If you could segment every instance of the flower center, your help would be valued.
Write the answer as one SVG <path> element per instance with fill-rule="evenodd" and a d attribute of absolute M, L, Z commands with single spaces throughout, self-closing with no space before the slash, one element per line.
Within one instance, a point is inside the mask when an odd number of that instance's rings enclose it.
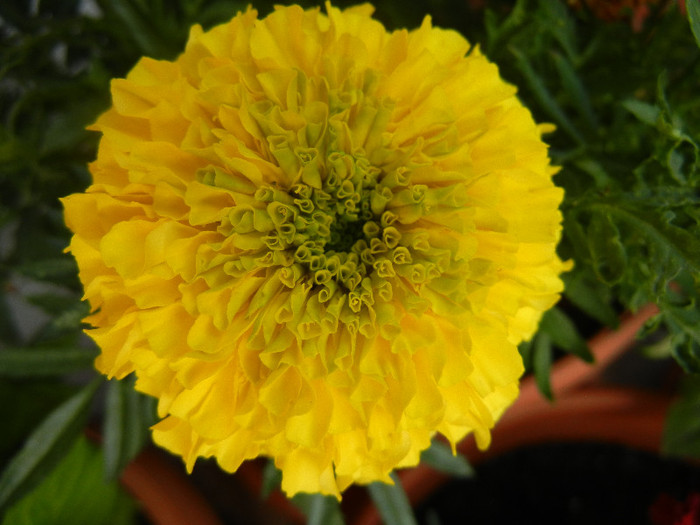
<path fill-rule="evenodd" d="M 379 100 L 362 91 L 343 93 L 330 91 L 309 95 L 309 81 L 300 83 L 298 99 L 306 102 L 292 111 L 269 101 L 256 102 L 247 107 L 248 114 L 259 127 L 258 139 L 267 142 L 268 160 L 276 164 L 280 172 L 276 182 L 261 183 L 259 176 L 252 187 L 241 177 L 220 168 L 209 167 L 197 174 L 202 183 L 225 188 L 233 193 L 236 204 L 216 228 L 227 240 L 215 250 L 226 252 L 219 260 L 228 276 L 239 278 L 251 273 L 282 285 L 311 301 L 318 301 L 329 316 L 346 324 L 374 323 L 379 303 L 388 303 L 395 293 L 402 295 L 402 303 L 407 310 L 421 311 L 429 305 L 420 290 L 457 268 L 452 254 L 456 248 L 449 238 L 437 237 L 417 226 L 421 218 L 439 212 L 431 221 L 449 228 L 456 219 L 449 219 L 456 209 L 463 209 L 466 199 L 462 187 L 450 184 L 433 187 L 411 181 L 415 165 L 429 170 L 426 154 L 430 151 L 429 139 L 422 140 L 419 147 L 415 145 L 392 149 L 386 147 L 387 128 L 394 106 L 390 100 Z M 382 315 L 387 319 L 392 317 L 385 308 Z M 441 153 L 445 152 L 444 140 L 440 139 Z"/>
<path fill-rule="evenodd" d="M 273 228 L 262 238 L 268 249 L 292 254 L 292 264 L 283 269 L 281 277 L 286 286 L 294 287 L 305 275 L 311 277 L 310 284 L 321 293 L 321 299 L 331 296 L 335 291 L 352 292 L 375 271 L 387 275 L 387 264 L 377 265 L 379 255 L 385 254 L 392 248 L 396 248 L 400 235 L 391 225 L 396 217 L 384 209 L 392 194 L 377 187 L 377 177 L 380 171 L 371 165 L 362 154 L 353 155 L 337 151 L 329 154 L 323 163 L 314 163 L 313 169 L 302 170 L 299 181 L 288 189 L 272 186 L 261 187 L 254 196 L 264 207 Z"/>

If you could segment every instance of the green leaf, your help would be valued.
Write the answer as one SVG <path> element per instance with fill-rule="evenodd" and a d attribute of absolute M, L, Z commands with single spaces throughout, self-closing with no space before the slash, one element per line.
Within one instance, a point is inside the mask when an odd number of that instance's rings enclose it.
<path fill-rule="evenodd" d="M 638 230 L 651 242 L 658 245 L 678 261 L 680 265 L 692 270 L 696 274 L 700 273 L 700 238 L 684 229 L 669 223 L 669 216 L 660 215 L 659 210 L 641 206 L 631 202 L 620 201 L 615 203 L 601 203 L 593 206 Z"/>
<path fill-rule="evenodd" d="M 272 460 L 268 460 L 264 466 L 262 478 L 262 484 L 260 494 L 261 499 L 265 499 L 275 490 L 280 489 L 282 478 L 282 472 L 277 468 Z"/>
<path fill-rule="evenodd" d="M 231 19 L 234 14 L 238 11 L 244 12 L 247 4 L 244 2 L 233 2 L 228 0 L 217 2 L 198 10 L 191 15 L 196 17 L 197 21 L 206 29 L 218 24 L 223 23 Z"/>
<path fill-rule="evenodd" d="M 691 29 L 697 43 L 700 47 L 700 0 L 686 0 L 686 5 Z"/>
<path fill-rule="evenodd" d="M 89 413 L 90 403 L 102 380 L 95 380 L 54 410 L 32 433 L 26 440 L 24 446 L 12 459 L 0 477 L 0 515 L 11 504 L 38 484 L 65 454 L 66 449 L 71 445 L 82 430 Z"/>
<path fill-rule="evenodd" d="M 700 347 L 696 342 L 689 338 L 684 338 L 684 340 L 673 345 L 673 356 L 676 360 L 687 373 L 700 374 Z"/>
<path fill-rule="evenodd" d="M 154 58 L 169 58 L 172 53 L 172 43 L 165 40 L 162 35 L 157 33 L 157 29 L 162 27 L 163 20 L 152 20 L 148 18 L 148 14 L 134 0 L 111 0 L 98 2 L 103 10 L 109 10 L 111 16 L 120 21 L 122 27 L 128 32 L 139 47 L 142 54 Z"/>
<path fill-rule="evenodd" d="M 84 100 L 72 104 L 71 108 L 63 107 L 60 111 L 47 116 L 44 120 L 43 135 L 39 155 L 45 155 L 66 151 L 77 147 L 79 143 L 89 137 L 90 132 L 84 128 L 91 123 L 102 108 L 102 104 L 91 100 L 86 104 Z"/>
<path fill-rule="evenodd" d="M 391 475 L 394 485 L 377 482 L 368 485 L 369 493 L 381 516 L 385 525 L 417 525 L 410 503 L 398 477 L 394 472 Z"/>
<path fill-rule="evenodd" d="M 79 302 L 73 301 L 72 304 L 56 315 L 51 320 L 44 328 L 41 335 L 45 339 L 50 339 L 58 337 L 67 333 L 75 333 L 80 331 L 84 324 L 84 319 L 89 313 L 89 304 L 86 302 Z"/>
<path fill-rule="evenodd" d="M 487 55 L 491 55 L 499 46 L 502 40 L 506 38 L 511 33 L 518 29 L 527 19 L 528 11 L 530 8 L 528 0 L 517 0 L 515 4 L 509 12 L 508 16 L 503 22 L 499 24 L 496 13 L 490 9 L 486 9 L 484 20 L 487 36 Z"/>
<path fill-rule="evenodd" d="M 92 367 L 92 363 L 96 356 L 94 352 L 88 350 L 76 348 L 29 348 L 10 348 L 0 349 L 0 377 L 40 377 L 60 375 Z"/>
<path fill-rule="evenodd" d="M 553 118 L 557 124 L 579 144 L 585 143 L 584 138 L 574 125 L 560 106 L 556 101 L 556 97 L 548 90 L 544 82 L 534 69 L 530 61 L 524 53 L 514 47 L 510 46 L 510 51 L 514 56 L 516 60 L 516 64 L 520 70 L 538 102 L 551 118 Z"/>
<path fill-rule="evenodd" d="M 68 296 L 60 293 L 58 291 L 54 292 L 33 294 L 26 296 L 27 302 L 40 308 L 49 315 L 56 316 L 63 314 L 68 310 L 73 310 L 80 309 L 81 313 L 85 316 L 89 313 L 89 307 L 87 303 L 82 302 L 72 295 Z"/>
<path fill-rule="evenodd" d="M 465 478 L 474 477 L 475 471 L 464 456 L 458 453 L 453 455 L 451 448 L 442 441 L 433 440 L 430 447 L 421 453 L 421 463 L 425 463 L 442 472 L 455 476 Z"/>
<path fill-rule="evenodd" d="M 75 394 L 76 388 L 61 381 L 52 379 L 42 378 L 33 380 L 16 380 L 0 379 L 0 399 L 13 401 L 0 404 L 0 421 L 7 421 L 12 423 L 5 426 L 0 434 L 0 464 L 5 465 L 23 444 L 26 438 L 34 429 L 39 421 L 43 420 L 49 413 L 70 397 Z"/>
<path fill-rule="evenodd" d="M 661 114 L 660 108 L 654 105 L 634 99 L 628 99 L 622 102 L 622 106 L 626 109 L 642 122 L 652 127 L 656 127 L 659 121 Z"/>
<path fill-rule="evenodd" d="M 532 371 L 533 349 L 533 344 L 532 340 L 528 340 L 520 343 L 518 350 L 521 356 L 526 371 Z"/>
<path fill-rule="evenodd" d="M 149 427 L 156 422 L 153 416 L 151 399 L 144 396 L 134 389 L 134 377 L 121 380 L 113 380 L 109 381 L 107 388 L 103 430 L 104 436 L 104 457 L 105 479 L 110 480 L 116 479 L 121 473 L 123 469 L 142 449 L 149 435 Z"/>
<path fill-rule="evenodd" d="M 570 60 L 574 61 L 577 55 L 576 48 L 576 26 L 571 14 L 571 10 L 561 2 L 557 0 L 540 0 L 539 6 L 544 16 L 540 17 L 547 29 L 562 47 Z"/>
<path fill-rule="evenodd" d="M 602 213 L 595 213 L 592 218 L 587 230 L 594 271 L 602 281 L 608 284 L 614 284 L 622 280 L 626 267 L 626 259 L 625 248 L 621 241 L 619 232 L 609 215 Z"/>
<path fill-rule="evenodd" d="M 591 255 L 588 246 L 589 239 L 584 228 L 584 221 L 581 220 L 575 210 L 566 210 L 564 214 L 563 227 L 563 235 L 573 252 L 573 257 L 576 263 L 573 271 L 580 271 L 583 264 L 587 267 L 591 267 Z"/>
<path fill-rule="evenodd" d="M 689 373 L 700 373 L 700 311 L 697 305 L 696 299 L 691 298 L 683 304 L 673 304 L 669 301 L 662 303 L 662 311 L 663 317 L 672 334 L 672 354 L 679 364 Z"/>
<path fill-rule="evenodd" d="M 3 521 L 3 525 L 65 525 L 127 525 L 133 523 L 135 504 L 118 483 L 107 484 L 101 479 L 102 467 L 102 457 L 98 448 L 88 442 L 84 437 L 80 437 L 57 466 L 44 480 L 39 486 L 11 508 Z"/>
<path fill-rule="evenodd" d="M 571 62 L 559 53 L 553 52 L 551 54 L 563 86 L 569 96 L 575 104 L 575 108 L 584 119 L 588 127 L 592 130 L 597 130 L 598 126 L 598 120 L 585 87 Z"/>
<path fill-rule="evenodd" d="M 15 325 L 13 316 L 5 294 L 0 289 L 0 341 L 9 344 L 16 344 L 19 339 L 19 333 L 16 325 Z M 0 286 L 4 286 L 4 283 L 0 282 Z"/>
<path fill-rule="evenodd" d="M 595 160 L 591 158 L 582 158 L 571 162 L 571 164 L 590 176 L 594 180 L 596 188 L 604 189 L 610 186 L 611 182 L 611 178 L 603 166 Z"/>
<path fill-rule="evenodd" d="M 50 258 L 26 262 L 16 266 L 15 270 L 24 276 L 40 280 L 54 281 L 59 282 L 69 277 L 74 276 L 77 272 L 77 267 L 75 261 L 72 257 L 65 256 L 61 257 Z"/>
<path fill-rule="evenodd" d="M 307 519 L 306 525 L 344 525 L 344 520 L 343 515 L 341 511 L 339 502 L 334 496 L 325 496 L 321 494 L 298 494 L 292 498 L 293 503 L 306 515 Z"/>
<path fill-rule="evenodd" d="M 533 371 L 538 388 L 544 397 L 552 401 L 553 397 L 550 378 L 552 361 L 552 350 L 551 341 L 547 333 L 539 332 L 533 343 Z"/>
<path fill-rule="evenodd" d="M 586 342 L 579 333 L 575 325 L 572 321 L 561 309 L 554 307 L 546 312 L 543 316 L 540 325 L 540 329 L 547 333 L 553 343 L 557 346 L 575 355 L 588 362 L 593 362 L 594 358 Z"/>
<path fill-rule="evenodd" d="M 618 316 L 615 311 L 605 299 L 601 295 L 602 292 L 594 287 L 594 283 L 587 283 L 583 277 L 583 274 L 565 274 L 563 277 L 565 284 L 564 296 L 587 315 L 609 327 L 616 327 L 619 322 Z"/>

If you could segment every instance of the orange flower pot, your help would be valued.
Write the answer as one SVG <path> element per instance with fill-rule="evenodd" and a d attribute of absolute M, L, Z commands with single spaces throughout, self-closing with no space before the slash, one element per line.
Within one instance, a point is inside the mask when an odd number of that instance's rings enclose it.
<path fill-rule="evenodd" d="M 222 523 L 203 496 L 199 493 L 185 473 L 173 466 L 159 451 L 148 448 L 126 467 L 121 477 L 122 484 L 126 489 L 140 504 L 142 511 L 153 525 L 222 525 Z"/>
<path fill-rule="evenodd" d="M 555 401 L 551 403 L 539 393 L 533 377 L 523 379 L 520 397 L 507 411 L 493 429 L 491 446 L 483 452 L 478 449 L 473 436 L 469 436 L 458 445 L 458 450 L 474 464 L 523 446 L 546 442 L 579 442 L 583 441 L 624 444 L 632 448 L 656 452 L 660 449 L 665 417 L 672 399 L 669 395 L 640 391 L 635 389 L 605 386 L 600 381 L 602 372 L 632 345 L 641 327 L 659 311 L 653 304 L 632 315 L 625 316 L 617 330 L 604 330 L 588 342 L 595 357 L 595 365 L 588 364 L 573 356 L 566 356 L 552 367 L 551 380 Z M 423 464 L 415 468 L 402 471 L 399 476 L 412 504 L 417 505 L 449 480 L 449 476 Z M 381 519 L 376 509 L 370 503 L 353 512 L 350 506 L 348 523 L 355 525 L 381 525 Z"/>

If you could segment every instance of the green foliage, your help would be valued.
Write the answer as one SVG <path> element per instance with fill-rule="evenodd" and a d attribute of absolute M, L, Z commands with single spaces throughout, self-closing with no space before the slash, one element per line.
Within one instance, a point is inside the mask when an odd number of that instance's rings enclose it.
<path fill-rule="evenodd" d="M 377 482 L 370 484 L 368 488 L 373 501 L 376 506 L 383 521 L 387 525 L 416 525 L 416 521 L 412 511 L 410 503 L 398 477 L 394 474 L 392 474 L 393 485 Z"/>
<path fill-rule="evenodd" d="M 82 437 L 76 441 L 53 471 L 48 475 L 40 485 L 11 508 L 2 521 L 2 525 L 65 525 L 127 525 L 132 523 L 135 506 L 131 499 L 116 482 L 108 484 L 102 480 L 102 457 L 99 449 Z"/>
<path fill-rule="evenodd" d="M 550 400 L 553 400 L 553 393 L 550 378 L 550 374 L 553 358 L 553 351 L 551 337 L 545 332 L 539 332 L 536 336 L 532 344 L 532 366 L 537 386 L 543 396 Z"/>
<path fill-rule="evenodd" d="M 474 476 L 474 470 L 465 457 L 458 453 L 453 453 L 450 447 L 441 441 L 434 439 L 430 447 L 421 453 L 421 463 L 429 465 L 439 471 L 453 476 L 466 478 Z"/>
<path fill-rule="evenodd" d="M 553 121 L 559 130 L 548 138 L 554 159 L 563 167 L 556 179 L 567 193 L 562 208 L 565 229 L 560 252 L 576 264 L 567 277 L 566 298 L 592 318 L 613 325 L 615 310 L 636 309 L 651 301 L 661 306 L 663 324 L 673 338 L 676 358 L 690 371 L 700 371 L 697 337 L 700 326 L 692 307 L 700 298 L 700 196 L 698 192 L 700 173 L 700 102 L 696 96 L 700 67 L 700 54 L 687 23 L 675 7 L 657 12 L 640 34 L 623 24 L 601 24 L 591 20 L 585 11 L 575 13 L 556 0 L 522 0 L 502 19 L 492 12 L 486 17 L 485 46 L 487 54 L 498 62 L 503 74 L 521 87 L 520 95 L 539 119 Z M 537 338 L 529 354 L 541 369 L 547 369 L 546 344 Z M 551 322 L 545 317 L 542 327 L 557 348 L 571 352 L 574 347 L 566 348 L 550 334 Z"/>
<path fill-rule="evenodd" d="M 276 489 L 280 487 L 282 479 L 282 473 L 274 464 L 273 460 L 269 460 L 264 464 L 261 489 L 261 498 L 266 498 Z"/>
<path fill-rule="evenodd" d="M 698 46 L 700 46 L 700 3 L 696 0 L 688 0 L 687 5 L 689 20 L 691 27 L 693 33 Z"/>
<path fill-rule="evenodd" d="M 321 494 L 299 494 L 292 498 L 292 502 L 302 511 L 307 518 L 306 525 L 343 525 L 344 519 L 340 508 L 339 501 L 333 496 L 325 496 Z"/>
<path fill-rule="evenodd" d="M 541 321 L 540 328 L 541 333 L 545 334 L 557 347 L 575 355 L 586 361 L 591 362 L 594 360 L 586 342 L 581 336 L 572 320 L 558 307 L 554 307 L 545 313 Z"/>
<path fill-rule="evenodd" d="M 105 415 L 103 427 L 104 444 L 104 457 L 105 477 L 109 480 L 114 479 L 120 475 L 123 469 L 138 453 L 147 441 L 150 426 L 156 423 L 155 412 L 155 400 L 137 392 L 134 388 L 135 381 L 133 377 L 121 381 L 113 380 L 108 383 L 105 407 Z"/>
<path fill-rule="evenodd" d="M 10 459 L 20 448 L 26 438 L 37 425 L 41 421 L 53 410 L 75 393 L 75 388 L 62 383 L 57 378 L 37 378 L 32 380 L 22 379 L 0 379 L 0 399 L 12 401 L 0 404 L 0 420 L 6 422 L 0 436 L 0 465 L 5 466 Z"/>
<path fill-rule="evenodd" d="M 0 353 L 0 378 L 7 377 L 35 377 L 59 375 L 86 368 L 91 364 L 95 356 L 94 352 L 81 349 L 69 349 L 68 348 L 5 348 Z"/>
<path fill-rule="evenodd" d="M 700 100 L 696 94 L 700 70 L 700 2 L 689 0 L 687 20 L 671 2 L 667 9 L 655 8 L 639 33 L 624 22 L 610 24 L 594 19 L 586 9 L 575 11 L 561 0 L 489 0 L 484 16 L 466 3 L 449 0 L 376 0 L 377 15 L 389 28 L 414 27 L 429 13 L 435 25 L 457 29 L 499 65 L 502 76 L 519 87 L 519 95 L 539 122 L 554 122 L 558 131 L 546 136 L 553 159 L 563 168 L 554 180 L 564 188 L 562 258 L 574 260 L 574 269 L 565 275 L 565 304 L 543 316 L 540 333 L 520 348 L 527 368 L 534 372 L 540 391 L 552 397 L 549 375 L 554 357 L 563 351 L 590 360 L 579 320 L 615 326 L 619 312 L 655 302 L 662 312 L 648 330 L 660 328 L 669 333 L 664 343 L 687 372 L 700 372 Z M 0 480 L 0 499 L 5 505 L 35 485 L 67 451 L 85 417 L 94 386 L 78 393 L 62 379 L 78 371 L 89 376 L 96 350 L 81 335 L 88 306 L 80 300 L 82 293 L 74 260 L 64 250 L 69 241 L 58 199 L 90 184 L 86 165 L 94 158 L 98 136 L 84 129 L 109 105 L 109 80 L 124 76 L 141 56 L 170 59 L 181 53 L 192 23 L 208 28 L 247 8 L 247 2 L 220 0 L 95 0 L 99 13 L 86 12 L 82 1 L 40 2 L 0 0 L 0 395 L 14 400 L 2 409 L 3 420 L 12 422 L 0 438 L 0 459 L 8 461 L 29 435 L 27 443 L 8 464 Z M 153 402 L 134 392 L 130 381 L 107 386 L 104 426 L 105 475 L 113 479 L 142 446 L 153 415 Z M 668 448 L 698 454 L 697 391 L 689 388 L 685 400 L 670 414 Z M 387 523 L 412 523 L 400 488 L 376 484 L 370 488 Z M 335 499 L 302 496 L 295 501 L 315 523 L 341 523 Z M 467 464 L 439 443 L 424 453 L 423 460 L 457 476 L 471 473 Z M 36 308 L 47 320 L 27 335 L 13 312 L 19 300 Z M 273 9 L 274 0 L 260 0 L 252 6 L 264 15 Z M 265 478 L 267 487 L 280 482 L 273 465 Z M 18 281 L 41 285 L 30 293 L 21 292 Z M 358 3 L 353 0 L 333 2 L 340 7 Z M 304 0 L 302 6 L 318 5 L 314 0 Z"/>
<path fill-rule="evenodd" d="M 96 380 L 56 408 L 27 438 L 21 450 L 14 456 L 0 476 L 0 514 L 10 505 L 34 487 L 45 477 L 49 470 L 57 464 L 82 430 L 89 412 L 90 403 L 99 384 Z"/>

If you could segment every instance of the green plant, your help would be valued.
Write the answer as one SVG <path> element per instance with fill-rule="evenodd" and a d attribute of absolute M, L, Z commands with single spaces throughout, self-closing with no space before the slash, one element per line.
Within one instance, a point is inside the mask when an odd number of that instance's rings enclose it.
<path fill-rule="evenodd" d="M 377 0 L 378 17 L 389 27 L 416 26 L 426 13 L 432 13 L 435 23 L 461 31 L 500 66 L 503 77 L 520 87 L 520 96 L 540 122 L 553 122 L 558 129 L 547 137 L 555 163 L 563 167 L 556 180 L 566 191 L 561 256 L 574 260 L 575 267 L 565 278 L 567 307 L 548 312 L 537 337 L 521 349 L 526 364 L 534 370 L 543 393 L 548 394 L 549 367 L 556 349 L 590 358 L 580 326 L 580 316 L 612 327 L 619 312 L 654 302 L 662 311 L 648 330 L 661 329 L 666 336 L 663 353 L 672 355 L 686 371 L 700 374 L 700 102 L 697 92 L 700 64 L 700 3 L 688 0 L 689 21 L 671 1 L 657 7 L 639 32 L 623 22 L 610 24 L 594 19 L 589 11 L 572 12 L 563 1 L 548 0 L 493 1 L 485 14 L 469 10 L 463 2 L 434 0 L 404 4 Z M 88 186 L 87 163 L 94 159 L 97 137 L 84 129 L 109 105 L 109 79 L 125 75 L 141 55 L 171 59 L 180 52 L 193 22 L 209 26 L 230 18 L 243 3 L 199 0 L 146 2 L 141 0 L 37 2 L 11 0 L 0 3 L 0 393 L 6 400 L 1 413 L 8 429 L 0 438 L 0 513 L 47 479 L 49 487 L 59 475 L 75 469 L 74 446 L 90 413 L 97 384 L 91 362 L 98 353 L 81 335 L 86 310 L 73 259 L 63 252 L 69 238 L 57 199 Z M 134 392 L 129 383 L 101 384 L 107 390 L 104 419 L 106 474 L 113 480 L 145 441 L 153 410 L 151 401 Z M 669 450 L 697 454 L 696 395 L 690 393 L 669 426 Z M 338 508 L 315 500 L 300 502 L 320 524 Z M 438 464 L 462 471 L 464 466 L 446 459 L 437 444 Z M 378 497 L 390 510 L 401 496 Z M 44 446 L 40 455 L 25 446 L 37 442 Z M 272 9 L 272 1 L 255 5 L 262 13 Z"/>

